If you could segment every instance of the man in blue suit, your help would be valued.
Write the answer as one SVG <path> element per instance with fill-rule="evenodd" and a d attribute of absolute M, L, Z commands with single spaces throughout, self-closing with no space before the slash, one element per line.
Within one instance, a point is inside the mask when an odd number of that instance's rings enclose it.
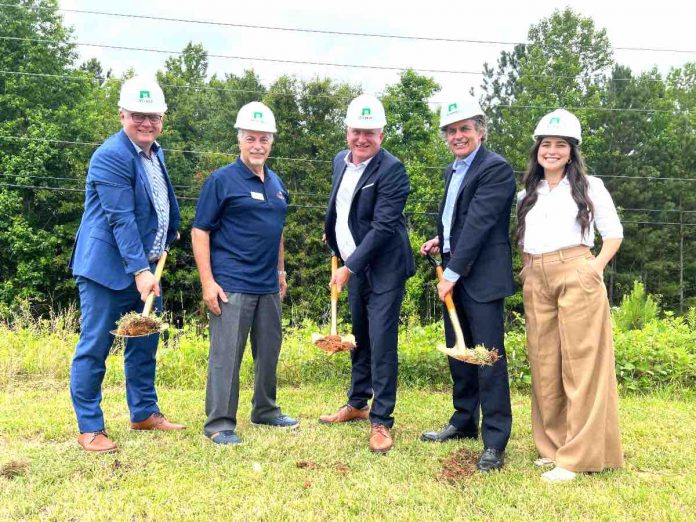
<path fill-rule="evenodd" d="M 369 445 L 370 451 L 383 453 L 392 448 L 393 441 L 390 431 L 394 421 L 392 414 L 396 403 L 398 321 L 407 278 L 414 274 L 415 266 L 408 238 L 403 210 L 410 190 L 410 183 L 402 162 L 381 147 L 386 119 L 382 104 L 374 96 L 362 95 L 351 101 L 346 116 L 348 150 L 342 151 L 334 158 L 332 188 L 325 221 L 325 237 L 332 250 L 339 253 L 344 264 L 330 280 L 340 290 L 347 285 L 356 348 L 351 352 L 352 368 L 348 402 L 334 414 L 321 416 L 320 421 L 327 424 L 369 419 L 372 425 Z"/>
<path fill-rule="evenodd" d="M 510 165 L 499 155 L 485 148 L 486 128 L 485 115 L 476 101 L 471 97 L 443 104 L 440 125 L 455 160 L 445 171 L 445 193 L 438 216 L 438 236 L 424 243 L 420 249 L 422 254 L 442 252 L 445 279 L 438 284 L 438 293 L 441 300 L 451 292 L 467 346 L 482 345 L 498 351 L 502 358 L 492 366 L 478 366 L 448 358 L 453 382 L 453 402 L 455 411 L 448 424 L 441 431 L 424 433 L 421 438 L 426 441 L 442 442 L 453 439 L 478 437 L 480 408 L 482 414 L 481 431 L 484 447 L 477 466 L 482 473 L 503 467 L 505 449 L 510 435 L 512 421 L 507 367 L 504 345 L 504 298 L 514 293 L 509 235 L 509 220 L 515 189 L 514 173 Z M 454 346 L 455 338 L 449 318 L 445 312 L 445 329 L 448 347 Z"/>
<path fill-rule="evenodd" d="M 176 237 L 180 218 L 178 205 L 166 170 L 162 150 L 155 140 L 162 133 L 162 122 L 166 106 L 162 91 L 155 81 L 136 77 L 123 83 L 119 101 L 122 130 L 108 138 L 92 155 L 86 181 L 85 209 L 77 235 L 70 265 L 78 287 L 81 311 L 81 331 L 71 366 L 70 391 L 80 433 L 77 442 L 88 452 L 109 452 L 117 450 L 117 446 L 106 434 L 101 406 L 101 386 L 105 372 L 105 362 L 114 339 L 110 333 L 119 317 L 130 311 L 141 312 L 148 294 L 156 294 L 155 309 L 161 309 L 160 287 L 152 274 L 157 260 Z M 124 358 L 127 398 L 132 429 L 183 430 L 184 426 L 170 423 L 159 411 L 155 386 L 155 358 L 159 335 L 129 339 L 126 343 Z"/>

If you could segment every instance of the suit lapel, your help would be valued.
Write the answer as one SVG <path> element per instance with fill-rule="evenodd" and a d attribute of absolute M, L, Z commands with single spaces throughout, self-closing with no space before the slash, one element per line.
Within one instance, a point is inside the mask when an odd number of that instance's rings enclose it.
<path fill-rule="evenodd" d="M 482 144 L 479 149 L 460 186 L 457 195 L 456 200 L 457 202 L 462 193 L 464 188 L 471 183 L 478 173 L 478 169 L 486 154 L 486 149 Z M 455 203 L 455 209 L 456 207 L 456 202 Z"/>
<path fill-rule="evenodd" d="M 383 152 L 381 148 L 380 150 L 373 158 L 365 169 L 358 181 L 352 196 L 351 201 L 354 199 L 357 194 L 363 187 L 367 181 L 378 168 L 382 160 Z"/>

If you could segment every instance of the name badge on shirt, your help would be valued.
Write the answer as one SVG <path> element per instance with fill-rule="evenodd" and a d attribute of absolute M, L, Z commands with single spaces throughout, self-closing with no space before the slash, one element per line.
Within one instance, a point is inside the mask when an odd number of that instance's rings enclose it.
<path fill-rule="evenodd" d="M 251 191 L 250 193 L 252 198 L 256 200 L 264 201 L 264 196 L 262 193 Z"/>

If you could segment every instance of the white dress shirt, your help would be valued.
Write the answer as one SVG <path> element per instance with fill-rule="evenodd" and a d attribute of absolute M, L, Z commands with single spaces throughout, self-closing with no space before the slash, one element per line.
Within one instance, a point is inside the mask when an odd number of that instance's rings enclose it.
<path fill-rule="evenodd" d="M 537 188 L 538 200 L 526 215 L 523 250 L 527 254 L 540 254 L 580 245 L 594 246 L 595 228 L 598 230 L 603 239 L 623 239 L 623 229 L 610 194 L 605 187 L 601 179 L 588 175 L 588 195 L 594 207 L 589 228 L 583 237 L 577 218 L 578 207 L 572 197 L 571 190 L 567 177 L 564 177 L 556 188 L 551 191 L 546 180 L 542 180 Z M 518 193 L 518 206 L 525 194 L 525 189 Z"/>
<path fill-rule="evenodd" d="M 372 158 L 355 165 L 348 159 L 352 156 L 349 152 L 344 158 L 346 165 L 346 169 L 344 173 L 337 193 L 335 206 L 336 210 L 335 237 L 338 245 L 341 257 L 345 263 L 356 248 L 356 244 L 348 225 L 348 217 L 355 189 L 359 180 Z"/>

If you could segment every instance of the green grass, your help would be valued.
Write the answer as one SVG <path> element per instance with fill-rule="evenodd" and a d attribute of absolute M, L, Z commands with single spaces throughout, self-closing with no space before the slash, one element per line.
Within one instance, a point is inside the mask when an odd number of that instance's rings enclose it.
<path fill-rule="evenodd" d="M 189 429 L 181 433 L 129 432 L 123 386 L 109 386 L 103 394 L 108 431 L 122 449 L 114 455 L 93 455 L 82 452 L 76 442 L 76 427 L 65 380 L 14 381 L 5 385 L 0 395 L 0 470 L 10 462 L 21 463 L 13 478 L 0 477 L 0 520 L 452 520 L 686 520 L 696 514 L 696 401 L 692 394 L 664 391 L 644 396 L 622 396 L 620 405 L 621 425 L 627 465 L 623 470 L 583 475 L 575 483 L 550 485 L 541 482 L 532 462 L 536 456 L 530 434 L 528 395 L 516 391 L 513 395 L 514 426 L 504 471 L 487 475 L 476 474 L 453 485 L 437 479 L 444 458 L 461 447 L 480 452 L 480 442 L 462 441 L 440 445 L 419 442 L 419 433 L 446 423 L 452 406 L 449 393 L 409 387 L 400 388 L 396 413 L 395 448 L 386 456 L 371 454 L 367 448 L 368 426 L 363 423 L 335 426 L 319 425 L 317 415 L 333 410 L 345 400 L 343 386 L 334 380 L 321 384 L 282 387 L 278 399 L 286 413 L 300 417 L 301 425 L 298 431 L 280 431 L 248 424 L 250 389 L 243 389 L 238 432 L 246 444 L 238 447 L 217 447 L 202 437 L 204 390 L 159 388 L 161 409 L 173 420 L 188 423 Z M 298 461 L 311 461 L 311 468 L 298 468 Z"/>

